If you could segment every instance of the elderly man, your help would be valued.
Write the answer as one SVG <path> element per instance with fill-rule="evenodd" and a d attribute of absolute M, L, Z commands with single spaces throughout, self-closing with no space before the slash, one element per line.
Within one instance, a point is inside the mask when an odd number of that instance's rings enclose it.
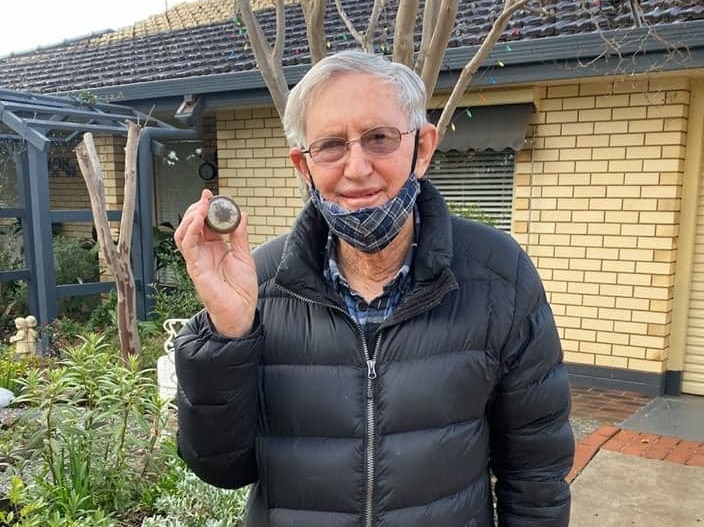
<path fill-rule="evenodd" d="M 265 244 L 251 254 L 247 240 L 247 216 L 229 237 L 213 232 L 205 223 L 210 192 L 189 208 L 175 236 L 205 309 L 193 317 L 176 340 L 180 454 L 198 476 L 214 485 L 232 488 L 254 483 L 245 522 L 248 527 L 486 527 L 494 525 L 494 492 L 499 526 L 567 527 L 571 495 L 564 479 L 572 464 L 574 441 L 569 423 L 570 393 L 557 331 L 540 279 L 525 252 L 507 235 L 490 227 L 450 215 L 442 197 L 424 178 L 439 137 L 434 126 L 426 121 L 426 94 L 420 78 L 405 66 L 354 50 L 333 55 L 316 64 L 289 94 L 284 121 L 292 161 L 312 195 L 289 233 Z"/>

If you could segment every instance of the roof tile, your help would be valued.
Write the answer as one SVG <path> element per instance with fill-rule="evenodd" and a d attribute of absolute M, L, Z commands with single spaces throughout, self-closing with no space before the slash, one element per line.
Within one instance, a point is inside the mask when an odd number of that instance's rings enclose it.
<path fill-rule="evenodd" d="M 232 0 L 200 0 L 176 5 L 164 13 L 115 31 L 81 38 L 44 48 L 0 58 L 0 87 L 51 93 L 198 76 L 254 69 L 256 65 L 244 29 L 235 17 Z M 550 37 L 594 33 L 600 30 L 628 29 L 636 25 L 630 2 L 622 0 L 543 0 L 544 9 L 523 9 L 515 15 L 502 36 L 502 41 L 525 41 Z M 456 25 L 448 47 L 472 46 L 480 44 L 499 13 L 504 0 L 460 0 Z M 639 0 L 643 20 L 649 24 L 669 24 L 704 19 L 704 4 L 699 0 Z M 283 60 L 284 65 L 307 63 L 310 59 L 302 10 L 298 3 L 286 5 L 287 47 Z M 337 14 L 334 2 L 328 2 L 325 25 L 331 52 L 357 45 Z M 348 15 L 360 30 L 366 27 L 372 2 L 356 0 L 342 0 Z M 391 48 L 395 10 L 398 0 L 388 0 L 378 25 L 378 34 Z M 274 8 L 264 8 L 257 14 L 266 35 L 272 39 L 275 32 Z"/>

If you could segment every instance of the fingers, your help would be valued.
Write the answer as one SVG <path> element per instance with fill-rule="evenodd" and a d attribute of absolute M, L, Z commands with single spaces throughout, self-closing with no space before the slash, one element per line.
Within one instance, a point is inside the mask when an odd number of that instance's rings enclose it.
<path fill-rule="evenodd" d="M 206 246 L 212 242 L 225 242 L 229 244 L 228 252 L 240 259 L 246 260 L 251 257 L 248 239 L 248 216 L 244 211 L 238 228 L 226 237 L 211 230 L 207 225 L 206 218 L 209 202 L 213 194 L 209 190 L 204 189 L 199 200 L 188 207 L 179 225 L 174 234 L 174 239 L 179 250 L 187 262 L 195 260 Z"/>
<path fill-rule="evenodd" d="M 184 256 L 186 249 L 195 246 L 200 239 L 204 223 L 204 216 L 200 211 L 202 208 L 202 200 L 189 206 L 184 215 L 179 225 L 174 234 L 174 238 L 177 246 Z"/>
<path fill-rule="evenodd" d="M 189 247 L 197 243 L 200 237 L 203 233 L 203 227 L 209 201 L 213 195 L 211 191 L 207 188 L 202 190 L 200 198 L 197 202 L 192 203 L 186 210 L 180 223 L 174 234 L 174 237 L 178 248 L 183 253 L 184 243 L 188 240 Z"/>

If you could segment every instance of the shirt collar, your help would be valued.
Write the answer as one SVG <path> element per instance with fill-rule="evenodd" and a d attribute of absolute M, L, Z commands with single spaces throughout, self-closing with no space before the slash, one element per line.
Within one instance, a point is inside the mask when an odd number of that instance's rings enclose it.
<path fill-rule="evenodd" d="M 324 272 L 326 278 L 335 288 L 339 290 L 340 286 L 350 290 L 349 284 L 341 272 L 336 260 L 336 247 L 339 239 L 330 231 L 329 231 L 324 254 L 325 267 Z M 393 278 L 385 285 L 384 290 L 385 291 L 396 286 L 408 277 L 411 269 L 420 234 L 420 216 L 417 204 L 414 204 L 414 228 L 413 241 L 406 254 L 403 262 L 399 270 Z"/>

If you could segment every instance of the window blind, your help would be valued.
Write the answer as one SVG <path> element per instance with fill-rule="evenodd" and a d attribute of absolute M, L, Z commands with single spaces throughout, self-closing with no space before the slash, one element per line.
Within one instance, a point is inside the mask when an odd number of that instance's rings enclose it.
<path fill-rule="evenodd" d="M 488 150 L 479 152 L 475 151 L 459 152 L 455 150 L 435 153 L 426 176 L 435 185 L 451 208 L 472 208 L 479 212 L 479 220 L 488 219 L 491 225 L 510 233 L 513 192 L 513 182 L 515 158 L 515 152 L 510 149 L 499 152 Z"/>

